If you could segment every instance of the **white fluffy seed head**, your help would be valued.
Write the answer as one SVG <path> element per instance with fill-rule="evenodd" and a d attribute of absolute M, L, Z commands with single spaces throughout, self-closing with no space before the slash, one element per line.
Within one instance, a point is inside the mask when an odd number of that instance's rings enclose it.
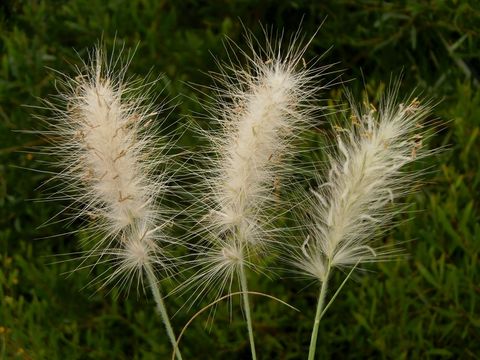
<path fill-rule="evenodd" d="M 126 66 L 118 68 L 118 60 L 108 62 L 101 50 L 97 49 L 92 55 L 89 64 L 73 79 L 65 78 L 60 96 L 61 105 L 52 106 L 57 115 L 54 121 L 49 121 L 50 130 L 45 132 L 54 142 L 50 152 L 61 158 L 61 171 L 58 175 L 63 185 L 56 195 L 73 200 L 76 211 L 72 217 L 90 217 L 97 234 L 92 237 L 99 240 L 86 256 L 98 255 L 102 258 L 108 256 L 118 267 L 113 274 L 130 278 L 129 273 L 135 272 L 141 275 L 140 269 L 148 262 L 158 263 L 159 256 L 154 255 L 160 248 L 156 243 L 165 237 L 159 229 L 166 219 L 157 203 L 158 197 L 167 190 L 162 176 L 157 174 L 159 167 L 167 161 L 161 155 L 164 150 L 158 147 L 159 140 L 151 126 L 157 112 L 149 102 L 149 88 L 140 82 L 129 82 L 125 80 Z"/>
<path fill-rule="evenodd" d="M 275 179 L 284 175 L 283 161 L 293 140 L 300 128 L 308 126 L 311 110 L 310 104 L 314 93 L 321 87 L 313 85 L 323 69 L 312 70 L 304 67 L 301 61 L 306 49 L 290 44 L 286 54 L 281 53 L 281 38 L 278 44 L 267 43 L 266 49 L 256 50 L 252 41 L 250 45 L 253 55 L 245 57 L 249 64 L 243 67 L 232 64 L 225 66 L 221 79 L 226 88 L 219 91 L 220 97 L 214 112 L 215 117 L 222 127 L 221 131 L 211 137 L 216 158 L 210 183 L 210 191 L 213 196 L 211 227 L 217 230 L 218 234 L 235 233 L 237 240 L 257 245 L 267 238 L 261 234 L 262 220 L 261 215 L 268 203 L 273 200 Z"/>
<path fill-rule="evenodd" d="M 296 119 L 291 116 L 294 108 L 300 99 L 295 99 L 291 91 L 293 82 L 290 75 L 281 69 L 270 69 L 256 81 L 252 83 L 237 110 L 229 111 L 225 114 L 232 123 L 221 144 L 221 157 L 219 163 L 219 177 L 220 181 L 214 191 L 215 200 L 218 206 L 215 212 L 217 216 L 213 219 L 214 223 L 218 223 L 223 231 L 237 228 L 238 233 L 244 236 L 244 241 L 254 242 L 259 241 L 253 232 L 256 223 L 255 218 L 258 211 L 272 192 L 275 165 L 273 164 L 284 151 L 294 127 Z"/>
<path fill-rule="evenodd" d="M 268 227 L 276 216 L 272 211 L 276 203 L 275 188 L 280 179 L 292 174 L 286 160 L 291 153 L 292 143 L 301 130 L 311 126 L 314 96 L 323 88 L 319 83 L 321 76 L 328 67 L 309 67 L 303 59 L 307 46 L 299 46 L 298 33 L 285 48 L 282 37 L 267 42 L 266 47 L 258 49 L 256 40 L 249 39 L 250 55 L 239 49 L 235 44 L 227 43 L 235 54 L 232 58 L 238 60 L 238 52 L 245 56 L 246 64 L 222 64 L 221 73 L 213 76 L 221 85 L 217 90 L 217 102 L 210 108 L 214 121 L 220 124 L 220 129 L 208 134 L 212 144 L 213 162 L 208 168 L 210 172 L 206 177 L 208 188 L 204 191 L 206 216 L 203 224 L 205 236 L 209 241 L 209 250 L 201 254 L 206 260 L 202 262 L 211 269 L 199 272 L 199 280 L 208 272 L 209 282 L 215 276 L 222 285 L 227 277 L 231 278 L 240 264 L 251 266 L 253 257 L 268 247 L 271 237 Z"/>
<path fill-rule="evenodd" d="M 429 112 L 429 106 L 421 104 L 416 98 L 405 104 L 397 102 L 398 84 L 385 96 L 378 112 L 370 103 L 360 108 L 351 103 L 352 107 L 349 122 L 344 129 L 338 127 L 337 142 L 337 152 L 330 157 L 326 181 L 318 188 L 312 191 L 308 209 L 312 221 L 311 232 L 295 256 L 294 264 L 306 275 L 323 281 L 329 268 L 352 266 L 360 263 L 384 260 L 394 255 L 396 249 L 375 248 L 372 242 L 376 231 L 385 227 L 399 210 L 392 202 L 411 191 L 417 183 L 419 173 L 406 172 L 405 167 L 412 162 L 431 153 L 422 149 L 422 140 L 425 134 L 424 125 L 425 119 Z"/>
<path fill-rule="evenodd" d="M 77 78 L 75 82 L 75 92 L 67 99 L 69 108 L 66 114 L 68 123 L 63 136 L 74 137 L 69 139 L 72 152 L 68 157 L 77 166 L 67 174 L 76 178 L 77 182 L 88 191 L 84 196 L 84 210 L 105 220 L 110 232 L 116 234 L 139 219 L 153 219 L 156 214 L 154 203 L 157 193 L 162 190 L 163 184 L 156 179 L 152 182 L 150 176 L 152 164 L 144 161 L 147 157 L 153 158 L 149 148 L 153 143 L 148 135 L 142 136 L 142 128 L 148 117 L 148 109 L 134 98 L 128 98 L 128 91 L 121 79 L 112 79 L 103 65 L 102 54 L 97 51 L 94 67 L 95 72 Z"/>

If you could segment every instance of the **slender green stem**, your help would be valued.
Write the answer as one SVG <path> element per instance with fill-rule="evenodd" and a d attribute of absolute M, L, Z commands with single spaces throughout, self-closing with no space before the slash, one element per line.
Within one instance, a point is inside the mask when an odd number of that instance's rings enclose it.
<path fill-rule="evenodd" d="M 247 283 L 245 271 L 243 265 L 242 265 L 240 269 L 240 278 L 242 294 L 247 323 L 248 328 L 250 345 L 252 358 L 254 360 L 256 360 L 256 353 L 254 340 L 253 329 L 250 310 L 249 299 Z"/>
<path fill-rule="evenodd" d="M 322 283 L 319 295 L 315 318 L 314 322 L 311 336 L 311 340 L 309 350 L 308 360 L 314 360 L 315 356 L 316 349 L 317 343 L 318 331 L 321 318 L 323 314 L 323 310 L 328 284 L 330 270 L 330 266 L 325 275 L 325 277 Z"/>
<path fill-rule="evenodd" d="M 320 317 L 321 317 L 321 319 L 328 309 L 332 304 L 346 283 L 358 265 L 358 263 L 361 261 L 359 260 L 352 268 L 346 277 L 336 291 L 330 298 L 329 302 L 324 307 Z"/>
<path fill-rule="evenodd" d="M 180 351 L 177 347 L 177 343 L 175 335 L 169 319 L 169 318 L 160 290 L 160 288 L 157 281 L 152 267 L 150 263 L 146 263 L 144 266 L 148 281 L 159 312 L 166 329 L 169 339 L 174 349 L 176 356 L 177 360 L 182 360 L 182 357 Z"/>

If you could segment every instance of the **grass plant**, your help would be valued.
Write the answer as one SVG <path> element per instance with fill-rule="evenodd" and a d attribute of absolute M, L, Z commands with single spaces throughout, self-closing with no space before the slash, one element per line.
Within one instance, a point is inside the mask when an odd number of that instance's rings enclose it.
<path fill-rule="evenodd" d="M 429 139 L 430 148 L 447 146 L 446 150 L 408 165 L 412 171 L 430 169 L 420 190 L 408 194 L 402 200 L 414 214 L 402 212 L 394 216 L 395 228 L 378 234 L 378 244 L 399 244 L 409 256 L 397 261 L 363 264 L 362 269 L 376 273 L 368 276 L 355 271 L 348 279 L 355 280 L 342 288 L 346 275 L 337 269 L 330 274 L 324 310 L 330 311 L 319 323 L 316 356 L 323 359 L 346 358 L 477 359 L 480 351 L 480 320 L 478 314 L 480 236 L 478 198 L 480 180 L 479 163 L 480 94 L 478 90 L 479 28 L 480 8 L 477 1 L 431 2 L 326 1 L 322 3 L 233 1 L 213 3 L 136 0 L 128 2 L 74 0 L 67 2 L 5 0 L 0 7 L 0 359 L 154 359 L 171 357 L 172 348 L 160 318 L 152 315 L 153 299 L 148 296 L 126 296 L 117 288 L 91 279 L 112 271 L 112 264 L 99 263 L 96 267 L 67 276 L 76 266 L 70 261 L 59 261 L 51 254 L 68 254 L 61 259 L 73 260 L 92 248 L 91 235 L 80 218 L 72 219 L 67 231 L 58 224 L 44 225 L 71 200 L 45 202 L 38 187 L 53 175 L 45 173 L 45 162 L 52 159 L 32 149 L 46 144 L 38 136 L 16 131 L 40 128 L 34 114 L 49 116 L 39 100 L 57 92 L 53 68 L 69 75 L 73 64 L 81 68 L 95 39 L 102 38 L 108 50 L 117 42 L 138 50 L 125 76 L 165 72 L 165 78 L 152 84 L 152 91 L 169 101 L 185 95 L 158 130 L 159 146 L 164 135 L 175 134 L 179 145 L 201 153 L 208 142 L 181 124 L 191 122 L 193 113 L 201 128 L 219 128 L 201 105 L 215 92 L 198 93 L 185 84 L 192 83 L 214 86 L 206 72 L 217 70 L 211 52 L 219 59 L 228 59 L 222 41 L 226 35 L 242 47 L 244 26 L 260 38 L 263 34 L 258 22 L 284 29 L 287 40 L 303 18 L 302 31 L 311 35 L 327 15 L 328 19 L 305 53 L 306 61 L 328 51 L 327 61 L 336 61 L 355 98 L 369 97 L 377 110 L 391 74 L 405 73 L 398 92 L 404 95 L 416 87 L 422 98 L 439 100 L 429 118 L 439 119 L 440 130 Z M 248 287 L 281 299 L 301 310 L 295 313 L 264 297 L 249 296 L 259 359 L 305 359 L 319 293 L 318 285 L 305 288 L 303 283 L 253 275 L 248 271 Z M 215 325 L 206 330 L 200 314 L 182 336 L 181 347 L 183 358 L 247 359 L 251 352 L 243 320 L 220 302 L 215 311 Z M 336 135 L 329 116 L 315 125 L 313 130 L 301 138 L 301 148 L 325 149 L 325 139 Z M 333 110 L 345 93 L 342 87 L 331 87 L 322 96 Z M 164 195 L 176 214 L 192 204 L 196 199 L 180 199 Z M 295 154 L 303 164 L 326 160 L 319 150 Z M 172 328 L 180 330 L 192 315 L 181 310 L 171 318 Z M 186 298 L 173 295 L 165 298 L 169 309 L 181 309 Z M 309 184 L 305 189 L 319 185 L 317 178 L 295 173 L 294 180 Z M 171 293 L 176 284 L 161 282 L 163 294 Z M 171 236 L 182 237 L 185 229 L 172 227 Z M 262 259 L 266 265 L 274 264 L 268 253 Z M 279 226 L 291 226 L 287 219 L 279 218 Z M 203 307 L 210 303 L 204 298 L 197 306 Z"/>

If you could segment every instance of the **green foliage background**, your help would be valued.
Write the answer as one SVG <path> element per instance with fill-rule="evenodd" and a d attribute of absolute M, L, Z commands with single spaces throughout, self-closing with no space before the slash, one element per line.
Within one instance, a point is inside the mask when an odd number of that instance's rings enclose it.
<path fill-rule="evenodd" d="M 205 73 L 215 69 L 211 53 L 220 59 L 226 59 L 222 41 L 226 34 L 242 45 L 242 24 L 261 37 L 260 22 L 292 34 L 303 19 L 303 30 L 308 37 L 327 18 L 305 57 L 310 59 L 330 49 L 323 62 L 336 62 L 356 95 L 364 89 L 375 99 L 393 74 L 405 73 L 401 92 L 407 94 L 414 88 L 439 103 L 433 112 L 443 125 L 430 146 L 449 146 L 425 165 L 433 170 L 422 190 L 406 200 L 416 212 L 413 220 L 405 222 L 384 236 L 386 241 L 405 242 L 408 260 L 371 266 L 372 273 L 360 275 L 346 286 L 320 326 L 319 359 L 480 359 L 480 273 L 478 269 L 480 242 L 479 208 L 480 44 L 480 2 L 432 0 L 374 1 L 335 0 L 325 1 L 217 1 L 107 0 L 38 1 L 2 0 L 0 10 L 0 357 L 7 359 L 169 359 L 171 349 L 150 297 L 98 290 L 98 285 L 84 288 L 92 278 L 88 271 L 79 271 L 68 277 L 62 274 L 75 268 L 72 262 L 55 263 L 54 254 L 78 251 L 81 233 L 68 234 L 81 224 L 40 226 L 62 209 L 63 203 L 35 202 L 46 195 L 36 188 L 50 176 L 33 170 L 51 170 L 38 161 L 41 157 L 28 149 L 43 141 L 36 136 L 14 131 L 40 128 L 33 114 L 49 116 L 48 112 L 23 105 L 39 106 L 39 99 L 54 93 L 55 75 L 51 68 L 73 75 L 72 68 L 101 37 L 109 49 L 116 39 L 130 49 L 139 46 L 129 72 L 138 75 L 165 73 L 166 87 L 160 99 L 175 100 L 179 93 L 186 95 L 169 118 L 170 123 L 186 121 L 194 112 L 203 110 L 190 99 L 199 96 L 185 82 L 212 85 Z M 289 278 L 270 280 L 252 276 L 250 288 L 277 296 L 300 309 L 300 314 L 263 298 L 253 298 L 253 315 L 259 356 L 263 359 L 306 359 L 310 329 L 315 308 L 316 287 Z M 207 316 L 200 316 L 188 330 L 181 344 L 185 359 L 249 359 L 249 348 L 242 315 L 237 306 L 230 319 L 227 306 L 220 306 L 213 324 L 206 327 Z M 180 311 L 172 320 L 178 332 L 194 312 Z M 166 300 L 172 314 L 183 305 L 184 298 L 172 296 Z M 182 140 L 182 146 L 197 147 L 195 139 L 187 134 Z M 337 99 L 342 88 L 336 87 L 323 96 Z"/>

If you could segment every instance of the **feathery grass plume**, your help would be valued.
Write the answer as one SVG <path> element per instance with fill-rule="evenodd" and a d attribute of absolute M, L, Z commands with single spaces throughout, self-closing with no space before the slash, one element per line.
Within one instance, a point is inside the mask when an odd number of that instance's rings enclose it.
<path fill-rule="evenodd" d="M 430 110 L 430 106 L 420 103 L 416 98 L 406 103 L 397 103 L 399 83 L 397 82 L 383 98 L 378 111 L 367 101 L 363 107 L 357 107 L 350 98 L 351 112 L 349 124 L 344 128 L 337 127 L 337 152 L 330 155 L 327 181 L 313 191 L 308 212 L 313 222 L 310 233 L 294 257 L 294 263 L 302 273 L 321 282 L 321 287 L 315 321 L 310 346 L 309 359 L 314 359 L 319 322 L 325 311 L 324 304 L 329 278 L 334 268 L 356 267 L 358 264 L 385 260 L 395 256 L 396 249 L 375 246 L 372 240 L 378 230 L 387 226 L 399 209 L 393 205 L 394 200 L 410 192 L 417 183 L 419 173 L 406 171 L 405 167 L 414 161 L 432 152 L 422 149 L 422 139 L 425 134 L 425 119 Z"/>
<path fill-rule="evenodd" d="M 290 153 L 293 139 L 299 134 L 300 130 L 308 127 L 312 115 L 314 96 L 322 87 L 318 80 L 329 66 L 313 68 L 314 63 L 307 65 L 303 58 L 311 39 L 301 46 L 300 31 L 295 34 L 284 49 L 283 34 L 271 38 L 265 30 L 267 45 L 262 48 L 256 39 L 248 34 L 249 53 L 245 52 L 231 42 L 227 42 L 232 57 L 229 64 L 220 64 L 220 73 L 213 76 L 221 85 L 216 89 L 218 97 L 211 110 L 214 119 L 221 127 L 219 131 L 206 134 L 212 145 L 213 163 L 207 176 L 207 189 L 204 194 L 207 214 L 200 223 L 201 231 L 209 243 L 200 251 L 198 262 L 201 267 L 197 275 L 190 280 L 189 284 L 197 285 L 197 298 L 207 290 L 216 291 L 216 296 L 220 297 L 227 286 L 230 292 L 235 278 L 244 293 L 243 303 L 248 324 L 252 357 L 256 357 L 247 291 L 248 291 L 245 268 L 258 269 L 255 256 L 266 250 L 272 242 L 268 227 L 276 217 L 271 206 L 276 203 L 275 185 L 281 177 L 292 170 L 284 160 Z M 246 64 L 241 66 L 239 53 L 245 58 Z"/>
<path fill-rule="evenodd" d="M 168 215 L 158 203 L 160 197 L 167 192 L 166 173 L 158 174 L 159 167 L 167 162 L 165 151 L 158 145 L 159 139 L 151 125 L 158 115 L 158 110 L 151 103 L 148 84 L 138 81 L 129 81 L 124 78 L 128 63 L 124 64 L 114 59 L 107 60 L 99 46 L 90 56 L 90 64 L 84 64 L 84 69 L 78 69 L 78 76 L 72 79 L 65 77 L 59 97 L 64 106 L 52 106 L 57 116 L 46 133 L 54 142 L 52 152 L 63 159 L 61 165 L 63 169 L 58 175 L 62 182 L 61 189 L 55 194 L 73 201 L 75 211 L 74 218 L 91 217 L 95 234 L 91 238 L 97 241 L 86 254 L 80 268 L 91 256 L 98 256 L 96 263 L 110 263 L 112 270 L 100 275 L 104 280 L 130 289 L 133 280 L 137 279 L 137 291 L 146 281 L 151 289 L 172 345 L 176 342 L 163 301 L 155 272 L 160 270 L 169 272 L 171 261 L 168 255 L 168 246 L 175 242 L 162 229 L 168 222 Z M 176 358 L 182 359 L 179 351 Z"/>

